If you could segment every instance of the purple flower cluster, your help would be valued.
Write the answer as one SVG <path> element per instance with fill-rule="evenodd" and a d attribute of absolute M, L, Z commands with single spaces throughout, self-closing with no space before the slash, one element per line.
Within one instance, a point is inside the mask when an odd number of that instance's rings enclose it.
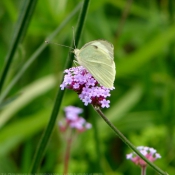
<path fill-rule="evenodd" d="M 90 123 L 86 122 L 86 120 L 78 115 L 84 111 L 82 109 L 77 107 L 71 106 L 67 106 L 67 108 L 66 106 L 64 110 L 65 112 L 66 120 L 63 122 L 59 122 L 59 126 L 60 130 L 64 132 L 65 131 L 66 131 L 68 127 L 76 129 L 78 132 L 82 132 L 86 130 L 91 128 L 93 126 Z"/>
<path fill-rule="evenodd" d="M 73 67 L 64 71 L 65 74 L 63 82 L 60 86 L 63 91 L 65 88 L 74 90 L 74 91 L 78 93 L 79 97 L 86 107 L 89 104 L 91 104 L 97 107 L 106 108 L 104 107 L 108 108 L 109 106 L 110 101 L 105 99 L 110 96 L 110 90 L 112 90 L 115 88 L 106 88 L 100 85 L 99 84 L 93 77 L 84 67 L 80 66 L 76 67 Z"/>
<path fill-rule="evenodd" d="M 146 158 L 152 162 L 154 162 L 156 159 L 161 158 L 160 154 L 158 154 L 156 150 L 153 148 L 146 147 L 142 146 L 140 146 L 136 148 L 146 157 Z M 126 157 L 128 159 L 129 159 L 137 165 L 141 166 L 142 167 L 146 167 L 147 165 L 147 163 L 135 153 L 129 153 L 131 154 L 127 154 Z"/>

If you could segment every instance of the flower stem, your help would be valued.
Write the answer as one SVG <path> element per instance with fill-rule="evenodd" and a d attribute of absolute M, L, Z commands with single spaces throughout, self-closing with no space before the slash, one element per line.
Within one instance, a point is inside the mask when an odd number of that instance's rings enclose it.
<path fill-rule="evenodd" d="M 72 135 L 71 133 L 67 141 L 66 149 L 64 161 L 64 173 L 62 173 L 66 175 L 68 172 L 68 168 L 70 155 L 72 140 Z"/>
<path fill-rule="evenodd" d="M 165 172 L 151 162 L 145 157 L 141 154 L 139 150 L 137 150 L 135 146 L 119 131 L 107 118 L 100 109 L 101 108 L 98 108 L 94 107 L 94 108 L 97 112 L 110 127 L 118 136 L 126 145 L 130 148 L 139 156 L 146 162 L 156 171 L 162 175 L 167 175 L 169 174 Z"/>
<path fill-rule="evenodd" d="M 144 167 L 141 167 L 141 175 L 146 175 L 146 166 L 142 166 Z"/>

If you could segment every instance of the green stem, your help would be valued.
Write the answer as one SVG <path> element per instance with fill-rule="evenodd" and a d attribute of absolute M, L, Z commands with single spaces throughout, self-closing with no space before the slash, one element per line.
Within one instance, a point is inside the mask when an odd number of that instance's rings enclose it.
<path fill-rule="evenodd" d="M 151 162 L 144 156 L 143 157 L 143 153 L 142 155 L 139 150 L 137 150 L 135 146 L 119 131 L 107 118 L 99 108 L 94 108 L 97 112 L 110 127 L 126 145 L 130 148 L 139 156 L 146 162 L 156 171 L 162 175 L 167 175 L 169 174 L 163 171 L 158 167 Z"/>
<path fill-rule="evenodd" d="M 25 0 L 24 3 L 23 7 L 19 16 L 18 22 L 16 26 L 17 27 L 15 31 L 13 41 L 12 39 L 12 44 L 8 53 L 7 56 L 6 60 L 7 60 L 3 70 L 2 73 L 2 75 L 0 81 L 0 94 L 2 90 L 2 88 L 4 83 L 8 72 L 14 56 L 16 50 L 21 40 L 26 32 L 27 26 L 28 28 L 29 22 L 30 20 L 36 5 L 37 1 L 38 0 L 32 0 L 34 1 L 29 0 Z"/>
<path fill-rule="evenodd" d="M 64 93 L 64 91 L 61 91 L 59 87 L 57 94 L 55 102 L 50 119 L 47 127 L 42 137 L 35 155 L 32 166 L 31 171 L 32 174 L 37 172 L 38 169 L 42 159 L 44 155 L 45 150 L 51 136 L 56 120 L 61 104 Z M 87 11 L 89 3 L 90 0 L 84 0 L 84 1 L 78 24 L 78 27 L 76 31 L 75 40 L 75 41 L 77 45 L 80 38 L 81 32 L 83 28 L 83 26 Z M 73 54 L 71 54 L 69 58 L 68 56 L 67 62 L 65 68 L 66 69 L 67 69 L 72 65 L 73 59 Z M 72 42 L 72 47 L 74 47 L 74 45 Z M 63 81 L 63 76 L 62 79 Z"/>

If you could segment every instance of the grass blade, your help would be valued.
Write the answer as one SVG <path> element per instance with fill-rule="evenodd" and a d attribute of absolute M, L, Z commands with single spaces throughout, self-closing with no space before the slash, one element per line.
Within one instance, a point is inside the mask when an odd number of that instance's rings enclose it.
<path fill-rule="evenodd" d="M 54 127 L 56 120 L 61 104 L 64 93 L 64 91 L 61 91 L 59 87 L 55 102 L 50 119 L 47 127 L 44 133 L 38 148 L 35 155 L 31 170 L 31 173 L 36 173 L 38 169 L 44 154 L 46 147 L 48 143 Z M 83 26 L 85 19 L 89 3 L 89 0 L 84 0 L 84 2 L 80 16 L 77 29 L 76 31 L 75 40 L 77 46 L 78 44 L 83 27 Z M 67 58 L 66 68 L 68 68 L 72 65 L 73 59 L 70 58 L 74 56 L 73 55 L 72 53 L 71 56 Z M 74 47 L 73 43 L 72 42 L 72 47 Z"/>
<path fill-rule="evenodd" d="M 26 87 L 20 90 L 22 92 L 16 100 L 11 103 L 1 112 L 0 123 L 0 130 L 8 120 L 18 111 L 33 100 L 34 99 L 40 95 L 41 95 L 51 89 L 56 83 L 54 76 L 50 75 L 48 75 L 32 83 Z"/>
<path fill-rule="evenodd" d="M 8 72 L 14 56 L 16 50 L 22 38 L 25 34 L 28 27 L 29 23 L 30 20 L 36 5 L 37 0 L 32 0 L 34 1 L 29 0 L 25 0 L 23 5 L 24 5 L 21 11 L 17 25 L 17 27 L 14 34 L 14 38 L 13 38 L 11 47 L 7 55 L 6 61 L 7 60 L 3 71 L 2 74 L 0 81 L 0 94 L 6 77 Z"/>
<path fill-rule="evenodd" d="M 11 81 L 10 84 L 9 84 L 1 95 L 0 98 L 0 105 L 4 99 L 10 91 L 12 88 L 22 76 L 24 73 L 41 53 L 47 46 L 47 43 L 46 45 L 43 41 L 43 43 L 33 54 L 23 66 L 22 65 L 20 70 Z M 53 39 L 65 26 L 73 17 L 78 11 L 80 8 L 82 4 L 83 3 L 79 3 L 77 6 L 69 15 L 59 26 L 59 27 L 55 29 L 51 35 L 47 38 L 49 41 Z"/>

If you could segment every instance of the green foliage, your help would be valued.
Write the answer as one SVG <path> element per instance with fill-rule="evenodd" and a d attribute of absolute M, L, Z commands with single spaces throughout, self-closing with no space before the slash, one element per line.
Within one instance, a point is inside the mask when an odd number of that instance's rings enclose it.
<path fill-rule="evenodd" d="M 175 146 L 175 70 L 175 2 L 171 0 L 153 1 L 136 0 L 132 2 L 125 20 L 122 13 L 126 13 L 126 6 L 129 1 L 117 0 L 101 0 L 100 2 L 91 0 L 83 30 L 77 47 L 79 48 L 87 42 L 98 39 L 104 39 L 114 44 L 115 52 L 116 73 L 115 88 L 110 98 L 110 108 L 103 110 L 105 114 L 114 125 L 117 126 L 132 143 L 137 146 L 141 145 L 153 147 L 161 154 L 162 158 L 154 163 L 170 174 L 175 173 L 175 160 L 174 156 Z M 20 34 L 24 37 L 21 43 L 15 45 L 16 49 L 2 89 L 0 92 L 0 157 L 2 161 L 0 163 L 0 172 L 8 173 L 17 172 L 28 172 L 30 168 L 36 148 L 43 132 L 48 123 L 54 103 L 68 55 L 71 54 L 69 49 L 52 44 L 47 45 L 43 42 L 47 39 L 51 41 L 70 46 L 73 40 L 72 31 L 72 26 L 76 29 L 81 6 L 80 1 L 52 0 L 37 1 L 35 9 L 31 17 L 31 21 L 27 27 L 25 32 Z M 77 136 L 72 145 L 69 172 L 75 173 L 84 172 L 89 173 L 96 172 L 100 173 L 125 175 L 130 174 L 139 174 L 141 170 L 125 158 L 126 153 L 131 152 L 127 147 L 98 116 L 91 107 L 84 108 L 86 112 L 84 117 L 94 125 L 92 129 Z M 13 42 L 13 36 L 19 24 L 17 21 L 24 1 L 1 0 L 0 5 L 0 17 L 1 21 L 0 44 L 0 73 L 2 74 L 6 61 L 5 59 Z M 59 131 L 56 124 L 43 160 L 41 166 L 40 172 L 48 172 L 63 173 L 63 162 L 65 147 L 64 139 Z M 63 108 L 68 105 L 74 105 L 83 108 L 83 105 L 78 98 L 77 94 L 71 91 L 66 91 L 61 106 L 57 121 L 63 118 Z M 154 170 L 148 167 L 148 174 L 157 174 Z M 119 28 L 121 28 L 121 32 L 117 35 Z"/>

